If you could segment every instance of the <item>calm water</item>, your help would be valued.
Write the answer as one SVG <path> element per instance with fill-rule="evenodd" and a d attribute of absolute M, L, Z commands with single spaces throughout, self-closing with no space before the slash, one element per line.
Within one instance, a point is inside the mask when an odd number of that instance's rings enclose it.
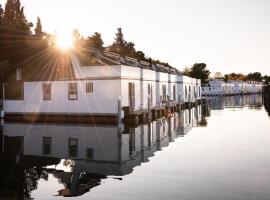
<path fill-rule="evenodd" d="M 63 199 L 65 195 L 69 199 L 89 199 L 106 200 L 110 199 L 121 200 L 133 199 L 158 200 L 170 199 L 195 200 L 215 200 L 219 199 L 230 200 L 270 200 L 270 119 L 267 111 L 268 105 L 263 105 L 261 97 L 257 95 L 209 99 L 208 106 L 202 106 L 181 112 L 168 119 L 161 119 L 149 124 L 137 127 L 129 127 L 66 125 L 56 125 L 3 123 L 0 130 L 1 160 L 1 192 L 0 199 Z"/>

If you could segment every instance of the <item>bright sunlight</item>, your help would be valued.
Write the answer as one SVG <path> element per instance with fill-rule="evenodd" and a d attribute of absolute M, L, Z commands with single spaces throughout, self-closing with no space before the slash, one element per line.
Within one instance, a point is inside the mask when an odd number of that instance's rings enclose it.
<path fill-rule="evenodd" d="M 56 39 L 56 43 L 57 47 L 61 49 L 62 50 L 66 50 L 72 48 L 74 44 L 73 41 L 73 37 L 71 33 L 65 33 L 59 32 L 61 33 L 57 33 Z"/>

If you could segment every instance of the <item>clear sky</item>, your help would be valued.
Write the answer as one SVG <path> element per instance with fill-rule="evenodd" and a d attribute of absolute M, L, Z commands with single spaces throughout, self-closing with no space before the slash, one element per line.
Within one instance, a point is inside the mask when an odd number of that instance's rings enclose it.
<path fill-rule="evenodd" d="M 37 15 L 41 18 L 44 31 L 51 33 L 55 31 L 67 33 L 76 28 L 85 36 L 90 35 L 94 32 L 101 32 L 105 45 L 112 44 L 117 27 L 122 27 L 126 41 L 133 41 L 136 45 L 137 50 L 142 50 L 149 56 L 169 63 L 175 67 L 181 70 L 186 66 L 190 66 L 196 62 L 203 62 L 207 63 L 209 69 L 213 72 L 219 71 L 223 73 L 234 72 L 240 72 L 245 73 L 257 71 L 270 75 L 270 0 L 20 0 L 25 7 L 25 12 L 28 19 L 35 23 Z M 0 0 L 1 4 L 5 4 L 5 0 Z"/>

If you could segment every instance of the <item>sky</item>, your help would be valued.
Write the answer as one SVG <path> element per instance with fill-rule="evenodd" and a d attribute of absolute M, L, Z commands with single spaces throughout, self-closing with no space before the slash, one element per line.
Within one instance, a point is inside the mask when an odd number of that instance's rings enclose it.
<path fill-rule="evenodd" d="M 70 34 L 73 29 L 79 29 L 82 35 L 86 36 L 91 35 L 95 32 L 100 32 L 106 46 L 113 42 L 117 28 L 122 27 L 125 39 L 134 42 L 136 49 L 145 52 L 147 56 L 164 61 L 181 70 L 186 66 L 191 66 L 195 63 L 200 62 L 205 62 L 211 72 L 222 72 L 223 74 L 233 72 L 246 74 L 250 72 L 259 71 L 263 74 L 270 74 L 270 0 L 132 0 L 21 0 L 23 6 L 25 6 L 25 13 L 29 21 L 36 23 L 36 17 L 40 16 L 44 32 L 52 33 Z M 0 0 L 2 6 L 7 0 Z"/>

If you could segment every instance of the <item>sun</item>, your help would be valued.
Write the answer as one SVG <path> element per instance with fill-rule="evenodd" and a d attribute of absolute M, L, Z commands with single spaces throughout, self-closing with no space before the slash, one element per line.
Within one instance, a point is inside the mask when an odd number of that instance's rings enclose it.
<path fill-rule="evenodd" d="M 56 46 L 62 50 L 67 50 L 73 48 L 74 44 L 73 37 L 71 33 L 70 34 L 68 33 L 57 33 L 56 40 Z"/>

